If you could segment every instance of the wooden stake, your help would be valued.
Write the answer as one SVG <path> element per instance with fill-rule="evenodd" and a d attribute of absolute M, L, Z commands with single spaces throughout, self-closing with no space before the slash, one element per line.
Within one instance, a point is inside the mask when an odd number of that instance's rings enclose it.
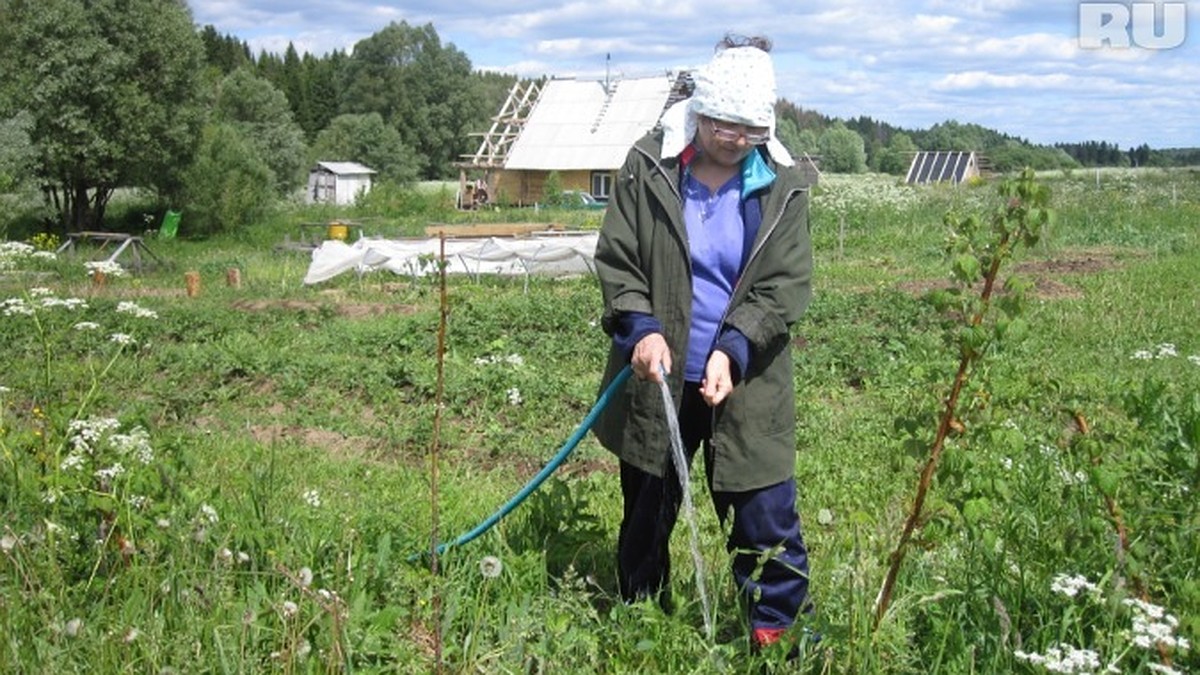
<path fill-rule="evenodd" d="M 199 272 L 195 271 L 190 271 L 185 274 L 186 293 L 188 297 L 197 297 L 200 292 L 201 281 Z"/>
<path fill-rule="evenodd" d="M 236 289 L 241 289 L 241 274 L 239 268 L 234 267 L 232 268 L 228 268 L 226 272 L 226 278 L 227 286 Z"/>

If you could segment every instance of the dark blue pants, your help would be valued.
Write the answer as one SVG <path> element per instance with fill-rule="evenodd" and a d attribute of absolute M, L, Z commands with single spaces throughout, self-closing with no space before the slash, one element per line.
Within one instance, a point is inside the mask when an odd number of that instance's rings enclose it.
<path fill-rule="evenodd" d="M 705 466 L 713 504 L 723 526 L 733 514 L 727 548 L 733 554 L 733 575 L 748 605 L 751 628 L 784 628 L 791 626 L 800 610 L 808 611 L 808 561 L 796 507 L 796 487 L 794 477 L 767 487 L 744 492 L 713 492 L 710 445 L 712 410 L 705 404 L 695 383 L 687 383 L 679 416 L 681 435 L 689 462 L 703 442 Z M 682 495 L 673 462 L 669 462 L 665 477 L 659 478 L 621 461 L 620 476 L 624 502 L 624 514 L 618 541 L 618 576 L 622 596 L 627 602 L 668 592 L 670 567 L 669 539 L 677 519 Z M 765 563 L 759 560 L 762 551 L 771 552 Z"/>

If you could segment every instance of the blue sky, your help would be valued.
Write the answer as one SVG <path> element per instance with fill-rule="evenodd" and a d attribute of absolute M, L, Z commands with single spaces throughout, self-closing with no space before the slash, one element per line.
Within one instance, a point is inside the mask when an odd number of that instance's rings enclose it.
<path fill-rule="evenodd" d="M 532 76 L 603 78 L 607 67 L 612 76 L 643 76 L 704 63 L 724 32 L 767 35 L 773 42 L 780 96 L 806 108 L 837 117 L 868 116 L 907 128 L 925 128 L 947 119 L 976 123 L 1039 143 L 1102 140 L 1128 147 L 1145 142 L 1156 148 L 1200 146 L 1200 0 L 1156 3 L 1152 27 L 1129 12 L 1127 28 L 1128 47 L 1081 47 L 1081 5 L 1092 5 L 1091 11 L 1113 12 L 1115 3 L 1091 3 L 1074 0 L 741 0 L 618 0 L 614 1 L 546 0 L 418 0 L 397 4 L 352 0 L 188 0 L 196 22 L 247 41 L 253 50 L 283 51 L 290 41 L 300 50 L 322 55 L 333 49 L 352 51 L 354 44 L 396 20 L 419 26 L 431 22 L 443 41 L 466 53 L 475 68 Z M 1187 20 L 1165 25 L 1182 7 Z M 1166 49 L 1141 46 L 1171 44 L 1184 37 L 1182 44 Z"/>

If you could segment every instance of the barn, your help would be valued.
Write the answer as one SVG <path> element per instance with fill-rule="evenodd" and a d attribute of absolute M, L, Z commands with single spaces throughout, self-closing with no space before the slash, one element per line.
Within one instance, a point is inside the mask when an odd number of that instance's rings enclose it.
<path fill-rule="evenodd" d="M 334 161 L 320 161 L 310 170 L 305 201 L 310 204 L 321 203 L 344 205 L 353 204 L 359 194 L 369 192 L 373 183 L 373 177 L 377 172 L 356 162 Z"/>

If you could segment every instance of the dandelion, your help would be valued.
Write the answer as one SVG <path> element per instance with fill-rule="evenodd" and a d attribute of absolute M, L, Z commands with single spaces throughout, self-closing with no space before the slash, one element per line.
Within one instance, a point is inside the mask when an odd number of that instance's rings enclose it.
<path fill-rule="evenodd" d="M 295 602 L 289 600 L 283 602 L 281 606 L 281 611 L 285 619 L 290 619 L 294 617 L 298 614 L 299 608 Z"/>
<path fill-rule="evenodd" d="M 74 324 L 73 328 L 78 331 L 91 331 L 98 330 L 101 326 L 95 322 L 85 321 Z"/>
<path fill-rule="evenodd" d="M 307 566 L 301 568 L 298 572 L 299 581 L 302 588 L 307 588 L 312 584 L 313 578 L 313 571 Z"/>
<path fill-rule="evenodd" d="M 114 333 L 109 336 L 109 340 L 114 343 L 122 346 L 126 346 L 135 344 L 135 340 L 130 335 L 123 333 Z"/>
<path fill-rule="evenodd" d="M 0 551 L 6 554 L 11 553 L 16 546 L 17 542 L 15 538 L 10 534 L 5 534 L 0 540 Z"/>
<path fill-rule="evenodd" d="M 306 638 L 302 638 L 296 648 L 295 654 L 297 659 L 305 659 L 311 652 L 311 644 Z"/>
<path fill-rule="evenodd" d="M 218 551 L 217 556 L 220 560 L 224 562 L 228 562 L 232 560 L 233 554 L 231 550 L 227 548 L 223 548 Z"/>
<path fill-rule="evenodd" d="M 257 616 L 254 610 L 248 608 L 244 612 L 242 616 L 242 621 L 243 625 L 248 626 L 252 625 L 256 620 Z"/>
<path fill-rule="evenodd" d="M 69 637 L 74 638 L 79 634 L 83 626 L 83 622 L 81 618 L 73 618 L 66 623 L 64 629 L 64 634 Z"/>
<path fill-rule="evenodd" d="M 490 579 L 499 577 L 502 571 L 503 567 L 502 561 L 497 556 L 485 556 L 479 562 L 480 573 L 485 578 Z"/>
<path fill-rule="evenodd" d="M 510 405 L 515 406 L 521 405 L 523 401 L 520 391 L 517 387 L 510 387 L 506 393 L 507 399 Z"/>
<path fill-rule="evenodd" d="M 134 627 L 130 627 L 126 632 L 122 638 L 122 641 L 126 644 L 131 644 L 138 639 L 140 635 L 140 631 Z"/>
<path fill-rule="evenodd" d="M 304 502 L 310 507 L 314 509 L 320 508 L 323 505 L 319 491 L 315 489 L 310 489 L 305 492 L 302 497 Z"/>
<path fill-rule="evenodd" d="M 246 564 L 250 562 L 250 556 L 246 553 L 242 551 L 238 551 L 236 555 L 237 562 L 241 564 Z"/>

